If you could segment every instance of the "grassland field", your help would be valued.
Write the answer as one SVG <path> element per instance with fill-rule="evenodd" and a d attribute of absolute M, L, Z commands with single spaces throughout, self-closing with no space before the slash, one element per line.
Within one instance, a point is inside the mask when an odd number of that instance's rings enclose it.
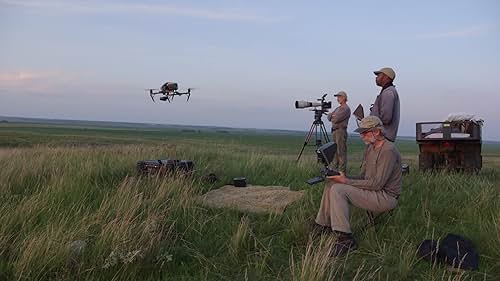
<path fill-rule="evenodd" d="M 418 172 L 418 145 L 411 139 L 398 140 L 397 144 L 404 162 L 410 164 L 410 173 L 403 178 L 403 192 L 396 210 L 379 224 L 364 231 L 365 213 L 353 207 L 351 220 L 359 247 L 345 258 L 332 258 L 328 256 L 334 235 L 312 235 L 307 226 L 309 220 L 316 215 L 323 188 L 321 184 L 310 186 L 303 181 L 318 174 L 319 168 L 312 147 L 307 147 L 300 161 L 295 160 L 305 138 L 300 134 L 276 134 L 253 130 L 236 131 L 220 129 L 112 127 L 65 124 L 45 124 L 2 122 L 0 126 L 0 280 L 329 280 L 500 280 L 500 144 L 483 143 L 483 168 L 478 175 Z M 305 196 L 287 208 L 283 215 L 245 213 L 229 209 L 212 209 L 199 205 L 197 196 L 228 183 L 236 176 L 245 176 L 251 184 L 285 186 L 305 192 Z M 480 266 L 478 271 L 457 271 L 443 265 L 430 263 L 419 259 L 416 253 L 417 246 L 423 239 L 440 239 L 448 233 L 455 233 L 472 239 L 480 256 Z M 140 159 L 193 159 L 196 171 L 192 177 L 138 177 L 134 167 Z M 357 174 L 364 146 L 354 135 L 348 142 L 348 174 Z M 201 177 L 214 172 L 219 178 L 215 184 L 205 183 Z"/>

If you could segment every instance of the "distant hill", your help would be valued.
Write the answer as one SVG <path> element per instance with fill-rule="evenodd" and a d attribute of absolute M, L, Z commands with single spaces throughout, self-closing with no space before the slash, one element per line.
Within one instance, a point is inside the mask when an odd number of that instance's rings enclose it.
<path fill-rule="evenodd" d="M 38 124 L 61 125 L 79 126 L 88 127 L 98 127 L 129 128 L 152 129 L 179 129 L 201 131 L 213 131 L 233 133 L 265 134 L 280 135 L 305 135 L 304 131 L 269 129 L 245 128 L 236 128 L 217 126 L 208 126 L 186 125 L 167 124 L 147 123 L 118 122 L 106 121 L 73 120 L 63 119 L 31 118 L 4 116 L 0 116 L 0 123 L 27 123 Z"/>
<path fill-rule="evenodd" d="M 0 123 L 9 123 L 7 122 L 20 123 L 49 124 L 54 125 L 64 125 L 88 127 L 99 127 L 104 128 L 108 127 L 119 128 L 129 128 L 152 129 L 176 129 L 193 130 L 205 132 L 212 132 L 216 131 L 221 132 L 236 133 L 259 134 L 282 135 L 298 135 L 305 136 L 306 131 L 272 129 L 244 128 L 237 128 L 218 126 L 208 126 L 186 125 L 167 124 L 149 123 L 118 122 L 108 121 L 71 120 L 67 119 L 30 118 L 22 117 L 0 116 Z M 405 140 L 415 140 L 415 136 L 398 136 L 398 139 Z M 500 145 L 500 142 L 494 141 L 483 141 L 484 144 Z M 349 134 L 352 136 L 357 136 L 357 134 Z"/>

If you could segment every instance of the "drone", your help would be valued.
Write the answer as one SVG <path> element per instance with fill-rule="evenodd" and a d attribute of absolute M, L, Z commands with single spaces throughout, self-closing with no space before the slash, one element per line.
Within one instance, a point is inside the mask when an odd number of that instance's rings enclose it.
<path fill-rule="evenodd" d="M 153 102 L 155 102 L 154 96 L 157 95 L 164 95 L 160 97 L 161 102 L 162 101 L 168 101 L 169 103 L 173 100 L 174 96 L 175 96 L 187 95 L 187 100 L 188 102 L 192 91 L 195 88 L 189 88 L 188 87 L 187 92 L 179 92 L 178 89 L 178 84 L 174 82 L 167 82 L 161 86 L 160 89 L 155 89 L 151 88 L 145 90 L 149 91 L 150 96 Z"/>

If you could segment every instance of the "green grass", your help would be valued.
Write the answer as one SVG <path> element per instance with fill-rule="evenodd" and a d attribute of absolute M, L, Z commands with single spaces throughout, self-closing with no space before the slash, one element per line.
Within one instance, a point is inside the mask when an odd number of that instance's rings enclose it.
<path fill-rule="evenodd" d="M 397 141 L 404 160 L 411 165 L 411 173 L 403 179 L 403 192 L 398 208 L 380 224 L 363 232 L 358 231 L 364 223 L 364 212 L 353 208 L 352 221 L 359 248 L 346 258 L 336 259 L 327 257 L 333 238 L 328 236 L 313 237 L 306 227 L 307 221 L 316 214 L 322 191 L 322 185 L 309 186 L 303 181 L 317 173 L 318 169 L 311 148 L 307 148 L 300 162 L 294 162 L 303 141 L 303 136 L 265 135 L 224 132 L 202 132 L 178 129 L 143 130 L 135 128 L 91 128 L 7 123 L 0 126 L 0 280 L 496 280 L 500 273 L 500 147 L 488 144 L 483 155 L 483 170 L 477 175 L 421 173 L 416 170 L 418 146 L 412 141 Z M 196 196 L 218 187 L 237 176 L 246 176 L 251 184 L 290 186 L 294 190 L 306 190 L 303 199 L 287 208 L 283 215 L 260 215 L 243 213 L 228 209 L 209 209 L 197 204 Z M 452 272 L 446 267 L 421 261 L 416 257 L 416 246 L 424 239 L 444 237 L 449 231 L 470 238 L 475 244 L 480 255 L 480 270 L 472 272 Z M 135 165 L 138 160 L 160 158 L 192 159 L 197 170 L 192 178 L 136 177 Z M 357 172 L 363 147 L 359 139 L 349 139 L 349 154 L 348 173 Z M 85 241 L 86 247 L 80 256 L 72 252 L 68 246 L 75 240 Z M 218 175 L 219 181 L 212 185 L 204 183 L 199 178 L 212 172 Z"/>

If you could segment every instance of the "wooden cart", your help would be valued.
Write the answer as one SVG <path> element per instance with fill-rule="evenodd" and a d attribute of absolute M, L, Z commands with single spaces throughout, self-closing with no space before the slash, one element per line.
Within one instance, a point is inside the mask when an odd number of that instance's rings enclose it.
<path fill-rule="evenodd" d="M 481 128 L 482 124 L 474 121 L 456 121 L 452 122 L 422 122 L 416 124 L 416 140 L 419 145 L 420 154 L 419 155 L 419 169 L 424 171 L 429 170 L 443 170 L 450 171 L 479 172 L 482 167 L 481 144 L 482 144 L 481 135 Z"/>

